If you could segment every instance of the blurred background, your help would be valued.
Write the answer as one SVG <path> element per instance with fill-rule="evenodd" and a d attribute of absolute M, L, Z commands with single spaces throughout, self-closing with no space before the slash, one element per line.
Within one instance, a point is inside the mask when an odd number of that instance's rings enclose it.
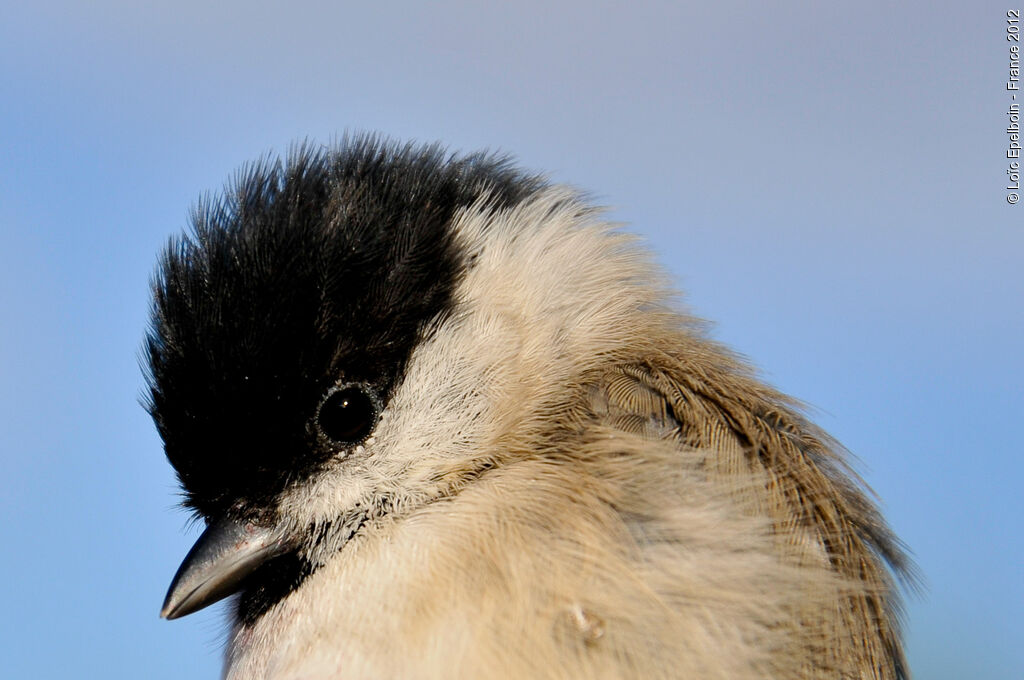
<path fill-rule="evenodd" d="M 1005 6 L 991 3 L 633 2 L 202 2 L 54 2 L 7 3 L 0 12 L 0 480 L 1 647 L 5 677 L 216 678 L 224 630 L 220 606 L 168 624 L 156 616 L 170 578 L 199 531 L 176 506 L 176 485 L 152 425 L 138 402 L 143 383 L 137 360 L 148 315 L 148 284 L 158 252 L 200 194 L 218 190 L 239 164 L 304 138 L 328 143 L 347 131 L 375 130 L 399 138 L 508 151 L 524 166 L 587 190 L 654 247 L 696 313 L 713 321 L 712 335 L 752 359 L 769 382 L 809 403 L 814 418 L 847 446 L 925 575 L 925 591 L 907 598 L 909 660 L 919 679 L 1024 678 L 1021 412 L 1024 377 L 1024 206 L 1006 202 L 1010 55 Z"/>

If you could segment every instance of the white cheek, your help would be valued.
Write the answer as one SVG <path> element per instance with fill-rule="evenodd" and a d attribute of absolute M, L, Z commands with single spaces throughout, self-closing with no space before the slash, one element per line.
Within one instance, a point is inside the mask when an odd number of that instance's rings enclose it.
<path fill-rule="evenodd" d="M 363 473 L 363 466 L 349 464 L 350 459 L 356 455 L 354 451 L 343 459 L 332 462 L 324 472 L 311 478 L 307 481 L 288 490 L 282 498 L 279 507 L 283 519 L 292 524 L 292 530 L 298 533 L 306 532 L 311 525 L 315 526 L 331 521 L 340 515 L 339 511 L 354 507 L 363 498 L 372 492 L 372 481 Z"/>
<path fill-rule="evenodd" d="M 398 467 L 407 479 L 424 478 L 454 464 L 464 463 L 487 454 L 502 429 L 500 407 L 507 402 L 520 383 L 518 364 L 522 343 L 521 334 L 511 319 L 479 309 L 466 309 L 465 314 L 451 321 L 413 353 L 405 380 L 396 392 L 388 409 L 389 416 L 376 435 L 381 455 L 378 464 Z"/>
<path fill-rule="evenodd" d="M 502 314 L 478 309 L 465 309 L 413 351 L 402 384 L 398 386 L 371 437 L 350 452 L 331 461 L 321 474 L 290 491 L 281 503 L 282 514 L 299 528 L 332 520 L 358 504 L 366 504 L 373 496 L 388 495 L 397 503 L 418 505 L 418 501 L 443 495 L 451 477 L 480 460 L 496 455 L 494 442 L 516 414 L 510 414 L 500 405 L 529 398 L 519 394 L 522 382 L 518 368 L 523 344 L 522 331 L 513 320 Z"/>

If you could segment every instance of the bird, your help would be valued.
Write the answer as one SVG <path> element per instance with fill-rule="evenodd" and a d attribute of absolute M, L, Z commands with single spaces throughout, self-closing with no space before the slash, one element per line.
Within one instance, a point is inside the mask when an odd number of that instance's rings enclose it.
<path fill-rule="evenodd" d="M 153 275 L 151 316 L 144 342 L 145 402 L 182 489 L 182 505 L 206 527 L 173 578 L 160 615 L 173 620 L 230 597 L 224 676 L 230 680 L 347 678 L 781 678 L 908 679 L 902 639 L 902 593 L 914 566 L 841 446 L 810 421 L 802 404 L 765 384 L 745 360 L 712 339 L 704 322 L 682 307 L 668 277 L 640 238 L 611 222 L 584 192 L 523 169 L 502 153 L 455 153 L 442 146 L 358 133 L 322 146 L 306 141 L 243 166 L 219 193 L 198 199 L 185 232 L 169 239 Z"/>

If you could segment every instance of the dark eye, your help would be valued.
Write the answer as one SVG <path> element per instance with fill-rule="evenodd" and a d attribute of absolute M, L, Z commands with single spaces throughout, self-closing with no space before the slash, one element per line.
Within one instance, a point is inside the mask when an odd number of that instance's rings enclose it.
<path fill-rule="evenodd" d="M 331 388 L 318 408 L 316 420 L 320 433 L 334 445 L 347 447 L 362 443 L 373 430 L 380 410 L 377 399 L 369 387 L 361 384 L 350 384 Z"/>

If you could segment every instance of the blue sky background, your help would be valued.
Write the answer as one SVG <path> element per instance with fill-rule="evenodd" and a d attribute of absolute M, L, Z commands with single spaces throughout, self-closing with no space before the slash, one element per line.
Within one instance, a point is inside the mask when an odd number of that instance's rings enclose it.
<path fill-rule="evenodd" d="M 544 2 L 227 2 L 51 2 L 7 3 L 0 12 L 0 480 L 1 647 L 6 677 L 213 678 L 218 675 L 223 626 L 219 607 L 170 623 L 156 616 L 169 579 L 199 531 L 176 508 L 175 483 L 151 423 L 137 401 L 143 381 L 136 361 L 147 318 L 148 281 L 161 245 L 184 225 L 188 208 L 203 191 L 216 190 L 241 163 L 305 137 L 326 142 L 347 130 L 378 130 L 403 139 L 442 140 L 455 149 L 496 148 L 514 153 L 523 165 L 589 190 L 652 244 L 697 313 L 716 322 L 712 334 L 754 360 L 770 382 L 814 406 L 816 419 L 849 447 L 926 576 L 926 591 L 908 601 L 908 653 L 918 678 L 999 680 L 1024 677 L 1024 563 L 1021 436 L 1024 371 L 1024 206 L 1005 202 L 1009 54 L 1004 5 L 988 2 L 820 3 Z"/>

